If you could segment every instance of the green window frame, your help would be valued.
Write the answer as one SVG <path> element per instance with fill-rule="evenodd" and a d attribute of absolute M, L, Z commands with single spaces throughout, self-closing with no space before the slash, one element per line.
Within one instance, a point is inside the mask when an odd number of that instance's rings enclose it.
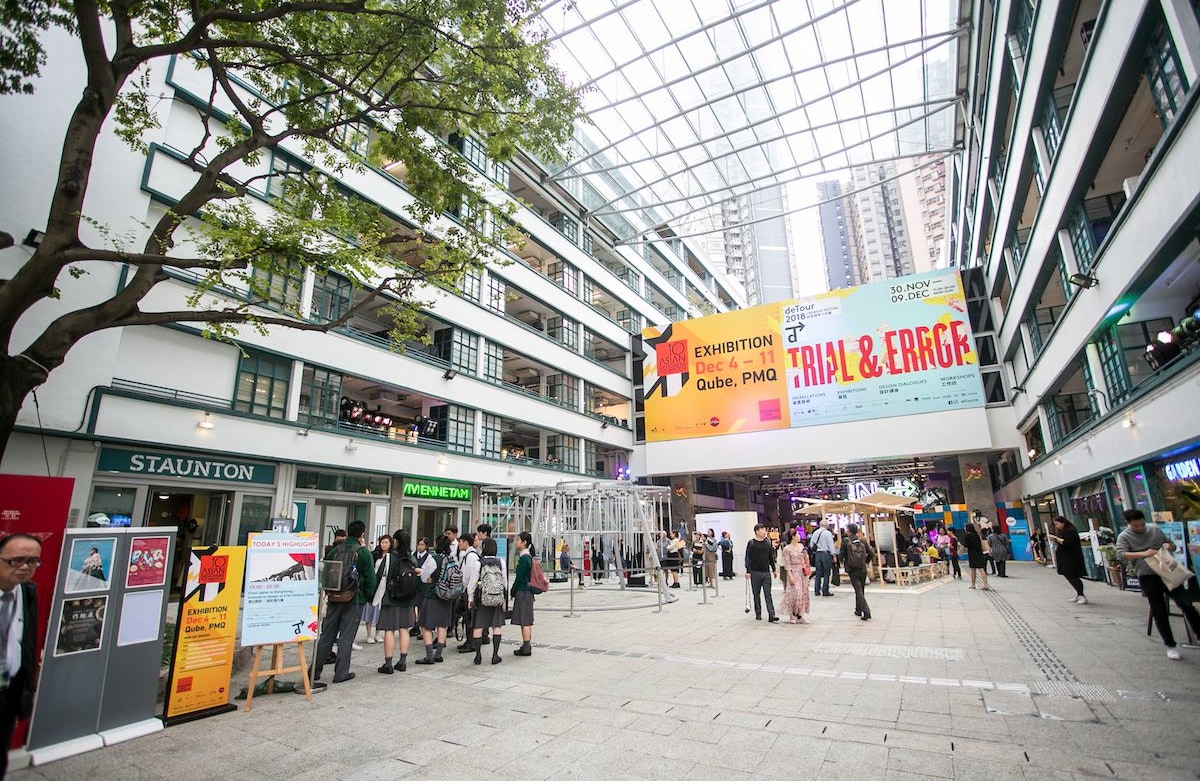
<path fill-rule="evenodd" d="M 504 383 L 504 351 L 502 345 L 486 340 L 483 347 L 483 378 L 488 381 L 496 383 Z"/>
<path fill-rule="evenodd" d="M 579 465 L 579 439 L 573 436 L 555 433 L 547 437 L 546 463 L 553 464 L 570 471 L 578 471 Z"/>
<path fill-rule="evenodd" d="M 482 272 L 476 268 L 466 268 L 456 281 L 455 286 L 459 293 L 464 297 L 477 302 L 480 300 L 482 284 Z"/>
<path fill-rule="evenodd" d="M 1121 345 L 1120 336 L 1116 326 L 1111 326 L 1100 334 L 1095 343 L 1108 396 L 1112 404 L 1118 404 L 1127 397 L 1132 387 Z"/>
<path fill-rule="evenodd" d="M 1053 92 L 1047 92 L 1043 102 L 1040 120 L 1048 156 L 1053 161 L 1060 143 L 1062 134 L 1062 128 L 1059 116 L 1056 98 Z"/>
<path fill-rule="evenodd" d="M 567 261 L 557 261 L 549 265 L 549 279 L 570 295 L 578 297 L 579 291 L 578 270 Z"/>
<path fill-rule="evenodd" d="M 498 416 L 485 413 L 482 416 L 481 444 L 483 457 L 500 458 L 502 453 L 502 440 L 503 432 L 502 419 Z"/>
<path fill-rule="evenodd" d="M 448 408 L 446 414 L 446 445 L 449 450 L 454 452 L 473 453 L 475 420 L 475 410 L 457 405 L 446 405 Z"/>
<path fill-rule="evenodd" d="M 574 409 L 578 408 L 579 390 L 579 378 L 565 374 L 552 374 L 547 379 L 547 398 L 567 408 Z"/>
<path fill-rule="evenodd" d="M 434 354 L 442 360 L 446 361 L 458 370 L 475 375 L 478 362 L 478 336 L 458 328 L 445 328 L 434 332 L 433 338 Z"/>
<path fill-rule="evenodd" d="M 292 360 L 251 349 L 243 348 L 243 353 L 240 357 L 234 395 L 233 410 L 240 412 L 269 418 L 282 419 L 286 418 L 288 394 L 292 370 Z"/>
<path fill-rule="evenodd" d="M 1143 55 L 1143 71 L 1162 126 L 1165 129 L 1178 113 L 1180 104 L 1189 87 L 1180 59 L 1179 54 L 1169 30 L 1164 22 L 1160 21 L 1155 26 Z"/>
<path fill-rule="evenodd" d="M 493 274 L 488 277 L 488 296 L 486 304 L 488 308 L 503 315 L 506 311 L 507 297 L 507 287 L 504 280 Z"/>
<path fill-rule="evenodd" d="M 285 261 L 273 267 L 254 266 L 252 273 L 252 293 L 262 297 L 261 305 L 278 312 L 295 317 L 300 317 L 301 295 L 306 268 L 294 261 Z"/>
<path fill-rule="evenodd" d="M 266 197 L 285 210 L 297 213 L 301 202 L 298 193 L 303 186 L 300 179 L 312 168 L 295 157 L 276 149 L 271 150 L 270 174 L 267 178 Z"/>
<path fill-rule="evenodd" d="M 1073 215 L 1067 227 L 1071 245 L 1081 272 L 1085 274 L 1089 273 L 1096 259 L 1096 247 L 1091 225 L 1082 203 L 1078 203 L 1073 213 Z"/>
<path fill-rule="evenodd" d="M 343 315 L 351 308 L 352 301 L 353 284 L 347 279 L 335 273 L 315 274 L 310 319 L 335 320 Z"/>
<path fill-rule="evenodd" d="M 298 420 L 309 425 L 322 426 L 336 425 L 339 418 L 342 386 L 342 375 L 317 366 L 305 365 L 302 372 Z"/>
<path fill-rule="evenodd" d="M 579 325 L 572 320 L 561 316 L 549 318 L 547 330 L 549 336 L 570 349 L 578 349 L 579 337 Z"/>

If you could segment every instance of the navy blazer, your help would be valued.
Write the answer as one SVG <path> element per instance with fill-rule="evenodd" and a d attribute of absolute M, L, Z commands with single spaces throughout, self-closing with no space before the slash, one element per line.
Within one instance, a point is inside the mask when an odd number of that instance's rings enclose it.
<path fill-rule="evenodd" d="M 21 583 L 23 610 L 23 633 L 21 639 L 21 667 L 10 681 L 9 686 L 20 694 L 17 719 L 27 719 L 32 713 L 34 692 L 37 680 L 37 588 L 33 582 Z"/>

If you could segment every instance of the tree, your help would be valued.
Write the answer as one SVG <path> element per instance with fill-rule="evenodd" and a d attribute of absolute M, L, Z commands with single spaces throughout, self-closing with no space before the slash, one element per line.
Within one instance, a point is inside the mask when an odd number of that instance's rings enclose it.
<path fill-rule="evenodd" d="M 508 161 L 520 150 L 554 161 L 565 147 L 580 111 L 577 97 L 550 63 L 530 0 L 333 0 L 190 2 L 179 0 L 27 0 L 0 4 L 0 93 L 33 93 L 47 56 L 43 35 L 55 27 L 75 33 L 86 65 L 86 83 L 66 127 L 53 193 L 40 246 L 0 289 L 0 454 L 6 447 L 23 400 L 56 369 L 79 339 L 106 328 L 196 322 L 217 337 L 230 338 L 239 325 L 280 326 L 317 331 L 335 329 L 382 295 L 393 312 L 395 342 L 411 338 L 419 296 L 430 284 L 448 286 L 505 242 L 508 211 L 488 203 L 481 178 L 456 151 L 434 140 L 454 135 L 477 139 L 492 160 Z M 87 218 L 85 199 L 92 187 L 93 156 L 106 120 L 133 150 L 147 151 L 147 138 L 159 125 L 150 75 L 172 62 L 202 70 L 209 95 L 196 109 L 203 129 L 180 156 L 193 177 L 185 191 L 152 225 L 102 226 Z M 294 272 L 298 266 L 345 277 L 360 291 L 353 306 L 324 319 L 300 319 L 285 306 L 275 314 L 261 309 L 270 296 L 264 280 Z M 95 264 L 123 264 L 129 269 L 125 286 L 105 300 L 62 313 L 14 352 L 14 330 L 33 306 L 81 283 Z M 399 172 L 416 201 L 400 223 L 338 185 L 339 176 L 370 165 Z M 182 308 L 162 312 L 145 305 L 148 294 L 171 275 L 185 272 L 196 280 L 195 291 Z M 282 143 L 301 150 L 308 164 L 284 169 L 264 163 Z M 463 226 L 434 227 L 445 211 L 464 216 Z M 250 193 L 269 193 L 276 209 L 255 208 Z M 0 250 L 15 244 L 12 236 L 0 233 Z"/>

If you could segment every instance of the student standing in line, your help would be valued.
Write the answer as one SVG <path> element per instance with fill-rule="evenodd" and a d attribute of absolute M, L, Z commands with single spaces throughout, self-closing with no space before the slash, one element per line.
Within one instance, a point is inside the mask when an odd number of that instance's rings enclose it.
<path fill-rule="evenodd" d="M 482 523 L 476 527 L 476 549 L 482 552 L 484 540 L 492 538 L 493 528 L 490 524 Z M 482 640 L 485 645 L 488 641 L 488 628 L 485 624 L 483 628 L 483 635 Z"/>
<path fill-rule="evenodd" d="M 464 588 L 463 602 L 465 606 L 464 617 L 464 642 L 457 647 L 458 653 L 469 653 L 475 650 L 471 638 L 474 626 L 471 597 L 478 583 L 480 571 L 480 552 L 475 546 L 477 535 L 473 532 L 465 532 L 458 538 L 459 558 Z"/>
<path fill-rule="evenodd" d="M 982 578 L 982 590 L 989 590 L 987 578 L 987 560 L 984 552 L 983 541 L 973 523 L 966 523 L 962 543 L 967 551 L 971 583 L 969 588 L 976 589 L 977 575 Z"/>
<path fill-rule="evenodd" d="M 517 656 L 531 656 L 531 636 L 534 619 L 534 594 L 528 589 L 532 571 L 534 551 L 531 534 L 527 531 L 522 531 L 516 536 L 515 547 L 518 554 L 514 582 L 512 588 L 512 610 L 511 623 L 521 628 L 522 646 L 513 653 Z"/>
<path fill-rule="evenodd" d="M 377 627 L 383 634 L 385 662 L 377 671 L 384 674 L 391 674 L 395 669 L 404 672 L 407 668 L 407 659 L 410 643 L 409 629 L 415 625 L 415 609 L 412 601 L 396 599 L 388 595 L 385 587 L 381 608 L 379 622 Z M 396 542 L 395 548 L 387 552 L 386 557 L 390 559 L 385 568 L 384 577 L 380 579 L 385 583 L 390 578 L 395 579 L 402 570 L 410 569 L 415 570 L 415 563 L 410 548 L 410 534 L 404 530 L 398 530 L 392 539 Z M 393 664 L 397 636 L 399 641 L 399 662 Z"/>
<path fill-rule="evenodd" d="M 1079 604 L 1087 604 L 1082 578 L 1086 573 L 1080 537 L 1072 522 L 1062 516 L 1055 516 L 1052 521 L 1056 533 L 1047 536 L 1057 546 L 1056 553 L 1057 570 L 1075 590 L 1076 594 L 1070 601 Z"/>
<path fill-rule="evenodd" d="M 430 665 L 442 661 L 442 651 L 444 647 L 451 616 L 450 604 L 438 598 L 436 592 L 436 585 L 442 570 L 450 556 L 450 538 L 443 534 L 436 539 L 435 553 L 428 555 L 420 571 L 420 578 L 426 589 L 421 609 L 420 623 L 426 655 L 424 659 L 418 659 L 415 663 L 419 665 Z"/>
<path fill-rule="evenodd" d="M 1124 511 L 1124 516 L 1127 526 L 1118 537 L 1116 547 L 1120 558 L 1131 563 L 1140 583 L 1142 594 L 1149 600 L 1151 613 L 1157 629 L 1167 648 L 1167 657 L 1173 661 L 1181 658 L 1170 623 L 1168 597 L 1177 604 L 1196 635 L 1200 637 L 1200 615 L 1187 593 L 1187 582 L 1169 590 L 1161 577 L 1145 562 L 1148 558 L 1156 556 L 1164 546 L 1173 552 L 1176 546 L 1168 540 L 1157 525 L 1147 527 L 1144 513 L 1136 508 Z"/>
<path fill-rule="evenodd" d="M 382 602 L 386 586 L 386 579 L 380 575 L 388 563 L 388 554 L 391 550 L 392 539 L 390 535 L 384 535 L 379 538 L 375 548 L 372 552 L 376 574 L 376 587 L 371 601 L 363 607 L 363 621 L 366 627 L 365 643 L 374 644 L 383 641 L 378 635 L 377 626 L 381 610 Z"/>
<path fill-rule="evenodd" d="M 508 601 L 506 592 L 500 605 L 483 605 L 483 590 L 491 586 L 497 569 L 502 587 L 507 592 L 508 573 L 505 562 L 497 556 L 498 547 L 496 541 L 490 537 L 483 540 L 481 546 L 481 562 L 479 587 L 470 593 L 470 604 L 474 612 L 472 635 L 472 642 L 475 651 L 474 664 L 479 666 L 482 662 L 483 633 L 490 627 L 493 654 L 490 662 L 494 665 L 503 661 L 499 653 L 506 609 Z"/>
<path fill-rule="evenodd" d="M 841 543 L 840 554 L 855 593 L 855 615 L 865 622 L 871 620 L 871 611 L 865 597 L 865 587 L 868 575 L 868 568 L 873 552 L 856 523 L 849 523 L 846 528 L 846 532 Z"/>
<path fill-rule="evenodd" d="M 757 523 L 754 528 L 754 539 L 748 541 L 745 553 L 745 561 L 746 577 L 750 582 L 756 620 L 762 620 L 762 600 L 766 603 L 769 624 L 779 620 L 775 612 L 771 591 L 773 575 L 776 569 L 775 549 L 767 536 L 766 526 Z"/>

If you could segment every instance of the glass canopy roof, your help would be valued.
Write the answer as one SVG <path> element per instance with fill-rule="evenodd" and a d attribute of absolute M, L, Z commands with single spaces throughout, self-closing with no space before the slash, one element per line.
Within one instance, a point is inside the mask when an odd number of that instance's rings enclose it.
<path fill-rule="evenodd" d="M 828 177 L 858 165 L 950 151 L 955 145 L 959 43 L 967 29 L 958 23 L 958 0 L 548 0 L 538 18 L 549 30 L 556 62 L 572 83 L 585 86 L 584 106 L 592 123 L 577 135 L 579 146 L 569 161 L 553 169 L 550 177 L 580 196 L 586 208 L 624 240 L 637 239 L 647 225 L 670 225 L 678 236 L 712 230 L 712 207 L 728 199 L 811 177 Z"/>

